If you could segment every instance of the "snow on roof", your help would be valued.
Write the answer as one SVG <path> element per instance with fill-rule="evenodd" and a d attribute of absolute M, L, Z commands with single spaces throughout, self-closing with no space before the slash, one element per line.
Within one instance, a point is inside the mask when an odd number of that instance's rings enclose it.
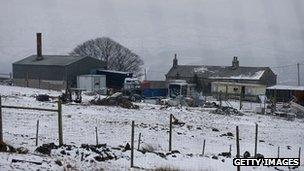
<path fill-rule="evenodd" d="M 89 74 L 86 74 L 82 75 L 77 76 L 79 77 L 105 77 L 105 75 Z"/>
<path fill-rule="evenodd" d="M 212 79 L 236 79 L 241 80 L 239 79 L 252 80 L 259 80 L 263 75 L 265 71 L 266 70 L 260 70 L 262 71 L 258 71 L 254 73 L 251 75 L 241 74 L 236 76 L 224 77 L 209 77 Z"/>
<path fill-rule="evenodd" d="M 131 74 L 131 72 L 127 72 L 112 70 L 110 70 L 98 69 L 98 71 L 108 72 L 113 73 L 126 74 Z"/>
<path fill-rule="evenodd" d="M 268 67 L 247 67 L 241 66 L 237 68 L 234 68 L 230 66 L 216 66 L 200 65 L 202 66 L 196 65 L 179 65 L 175 67 L 172 67 L 166 75 L 168 78 L 173 77 L 173 78 L 178 76 L 182 78 L 188 78 L 193 77 L 196 75 L 199 77 L 213 79 L 226 79 L 235 80 L 239 79 L 250 80 L 260 80 L 266 71 L 271 69 Z"/>
<path fill-rule="evenodd" d="M 267 87 L 265 85 L 259 84 L 242 83 L 234 82 L 226 82 L 222 81 L 224 82 L 216 81 L 211 83 L 213 84 L 217 84 L 228 85 L 243 86 L 258 87 Z"/>
<path fill-rule="evenodd" d="M 295 90 L 304 91 L 304 86 L 298 86 L 284 85 L 275 85 L 270 87 L 269 87 L 266 89 L 275 90 Z"/>
<path fill-rule="evenodd" d="M 201 66 L 203 67 L 195 68 L 194 67 L 194 72 L 197 73 L 206 73 L 204 72 L 209 71 L 207 67 Z"/>

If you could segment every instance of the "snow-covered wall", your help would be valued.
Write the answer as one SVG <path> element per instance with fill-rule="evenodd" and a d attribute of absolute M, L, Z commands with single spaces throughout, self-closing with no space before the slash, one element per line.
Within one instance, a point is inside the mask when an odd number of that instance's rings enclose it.
<path fill-rule="evenodd" d="M 168 1 L 158 0 L 88 0 L 29 0 L 25 1 L 19 0 L 0 0 L 0 73 L 7 73 L 11 71 L 11 63 L 35 52 L 35 32 L 43 32 L 43 54 L 65 54 L 72 50 L 76 45 L 86 40 L 100 36 L 108 36 L 128 47 L 143 57 L 148 73 L 148 79 L 164 78 L 164 74 L 172 64 L 173 54 L 178 52 L 179 64 L 231 65 L 232 56 L 239 56 L 240 65 L 275 66 L 290 63 L 303 62 L 304 46 L 304 2 L 300 0 L 172 0 Z M 288 72 L 278 69 L 279 74 L 284 74 L 279 77 L 282 82 L 296 83 L 295 66 L 288 68 Z M 284 78 L 288 78 L 287 82 Z"/>

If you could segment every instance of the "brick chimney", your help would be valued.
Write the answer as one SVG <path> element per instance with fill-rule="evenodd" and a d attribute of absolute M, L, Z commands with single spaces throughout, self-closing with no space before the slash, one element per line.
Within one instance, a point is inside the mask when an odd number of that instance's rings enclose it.
<path fill-rule="evenodd" d="M 177 54 L 174 55 L 173 64 L 173 68 L 176 68 L 178 64 L 177 55 Z"/>
<path fill-rule="evenodd" d="M 43 59 L 42 52 L 42 34 L 40 33 L 36 33 L 37 41 L 37 55 L 36 60 L 42 60 Z"/>
<path fill-rule="evenodd" d="M 239 62 L 238 57 L 234 56 L 232 63 L 232 67 L 233 69 L 237 69 L 239 66 Z"/>

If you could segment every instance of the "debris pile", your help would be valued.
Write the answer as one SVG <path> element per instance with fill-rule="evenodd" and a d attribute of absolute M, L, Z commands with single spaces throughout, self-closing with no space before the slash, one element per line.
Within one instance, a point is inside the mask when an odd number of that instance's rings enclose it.
<path fill-rule="evenodd" d="M 180 121 L 180 120 L 173 116 L 173 119 L 172 124 L 174 125 L 178 125 L 182 126 L 185 125 L 185 122 Z"/>
<path fill-rule="evenodd" d="M 127 98 L 123 97 L 121 93 L 116 93 L 111 96 L 101 99 L 94 99 L 90 101 L 90 104 L 96 105 L 111 106 L 119 106 L 123 108 L 132 109 L 139 109 L 139 106 L 134 104 Z"/>
<path fill-rule="evenodd" d="M 7 144 L 3 142 L 1 142 L 0 145 L 0 152 L 16 152 L 16 149 L 10 145 Z"/>
<path fill-rule="evenodd" d="M 203 108 L 218 108 L 219 106 L 214 102 L 205 102 L 203 106 Z"/>
<path fill-rule="evenodd" d="M 43 154 L 50 155 L 52 150 L 54 149 L 58 149 L 60 147 L 58 146 L 53 143 L 48 143 L 50 144 L 44 144 L 41 146 L 37 147 L 35 151 L 40 153 Z"/>
<path fill-rule="evenodd" d="M 233 137 L 234 136 L 233 133 L 229 132 L 225 133 L 227 134 L 221 134 L 220 137 L 226 136 L 229 137 Z"/>
<path fill-rule="evenodd" d="M 42 144 L 44 145 L 38 147 L 35 151 L 44 154 L 48 155 L 53 156 L 53 155 L 61 157 L 67 156 L 71 156 L 74 158 L 87 162 L 93 160 L 100 162 L 101 161 L 105 161 L 115 159 L 117 159 L 117 156 L 108 148 L 106 144 L 93 145 L 83 144 L 79 147 L 77 147 L 73 145 L 66 145 L 58 146 L 53 143 L 48 143 L 50 144 Z"/>
<path fill-rule="evenodd" d="M 219 107 L 210 113 L 224 115 L 238 115 L 240 116 L 245 115 L 243 113 L 236 109 L 232 107 L 226 106 L 221 106 L 223 107 Z"/>
<path fill-rule="evenodd" d="M 39 101 L 43 102 L 48 101 L 50 101 L 50 96 L 46 94 L 40 94 L 36 96 L 36 100 Z"/>
<path fill-rule="evenodd" d="M 223 153 L 219 153 L 218 156 L 222 156 L 228 158 L 232 157 L 231 156 L 231 153 L 229 152 L 221 152 Z"/>
<path fill-rule="evenodd" d="M 28 149 L 24 147 L 14 148 L 14 147 L 3 142 L 1 142 L 0 145 L 0 152 L 8 152 L 22 154 L 27 154 L 29 150 Z"/>
<path fill-rule="evenodd" d="M 272 111 L 276 116 L 284 118 L 290 121 L 294 121 L 295 119 L 296 118 L 300 118 L 298 119 L 304 118 L 304 112 L 302 112 L 300 111 L 302 110 L 304 111 L 304 107 L 300 105 L 293 102 L 289 102 L 291 103 L 277 103 L 275 107 L 272 107 Z"/>

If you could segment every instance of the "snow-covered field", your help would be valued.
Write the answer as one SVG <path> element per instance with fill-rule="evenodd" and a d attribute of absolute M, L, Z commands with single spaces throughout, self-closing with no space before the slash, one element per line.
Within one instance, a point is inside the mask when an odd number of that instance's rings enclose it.
<path fill-rule="evenodd" d="M 228 146 L 232 145 L 232 155 L 236 156 L 235 137 L 220 136 L 229 132 L 235 134 L 235 128 L 238 124 L 240 131 L 240 138 L 241 154 L 248 150 L 252 155 L 254 151 L 254 143 L 255 123 L 259 124 L 259 137 L 258 152 L 267 157 L 277 157 L 277 149 L 280 145 L 280 157 L 297 157 L 299 147 L 304 145 L 304 120 L 289 121 L 272 116 L 256 115 L 248 109 L 244 116 L 226 116 L 209 113 L 215 109 L 199 108 L 181 108 L 173 107 L 165 108 L 161 106 L 142 103 L 138 103 L 140 110 L 103 106 L 93 106 L 86 104 L 94 96 L 84 96 L 84 104 L 63 104 L 63 130 L 64 144 L 73 145 L 78 148 L 83 144 L 96 144 L 95 136 L 95 127 L 98 128 L 99 144 L 106 143 L 117 159 L 98 161 L 94 159 L 96 154 L 92 152 L 83 160 L 77 153 L 84 149 L 71 150 L 70 155 L 59 155 L 62 148 L 52 151 L 51 156 L 43 155 L 35 152 L 35 145 L 36 123 L 38 119 L 40 123 L 39 132 L 39 145 L 53 142 L 58 144 L 57 125 L 57 113 L 10 109 L 2 109 L 4 141 L 14 147 L 24 147 L 30 150 L 28 154 L 0 153 L 0 170 L 63 170 L 67 168 L 74 170 L 130 170 L 130 151 L 124 152 L 117 147 L 130 143 L 131 129 L 131 121 L 135 120 L 135 147 L 137 147 L 138 134 L 142 133 L 142 147 L 152 146 L 155 152 L 168 153 L 168 143 L 169 117 L 172 113 L 179 121 L 186 122 L 184 126 L 173 125 L 173 150 L 178 150 L 180 154 L 173 154 L 162 157 L 154 153 L 141 153 L 135 149 L 134 166 L 146 169 L 167 168 L 183 170 L 233 170 L 237 169 L 232 165 L 232 158 L 225 158 L 217 154 L 230 151 Z M 0 93 L 2 97 L 2 105 L 8 105 L 27 106 L 45 108 L 56 108 L 56 102 L 37 102 L 33 95 L 46 93 L 57 97 L 61 92 L 6 86 L 0 86 Z M 242 167 L 242 170 L 275 170 L 274 167 Z M 304 156 L 302 151 L 301 166 L 294 170 L 304 170 Z M 204 138 L 206 142 L 205 156 L 201 156 Z M 11 162 L 16 159 L 25 160 L 28 162 Z M 42 166 L 35 164 L 30 161 L 42 162 Z M 64 166 L 56 164 L 59 159 Z M 252 108 L 252 104 L 246 104 L 247 108 Z M 288 171 L 287 167 L 277 167 Z M 218 156 L 218 159 L 213 159 L 212 156 Z M 217 128 L 218 132 L 211 130 Z"/>

